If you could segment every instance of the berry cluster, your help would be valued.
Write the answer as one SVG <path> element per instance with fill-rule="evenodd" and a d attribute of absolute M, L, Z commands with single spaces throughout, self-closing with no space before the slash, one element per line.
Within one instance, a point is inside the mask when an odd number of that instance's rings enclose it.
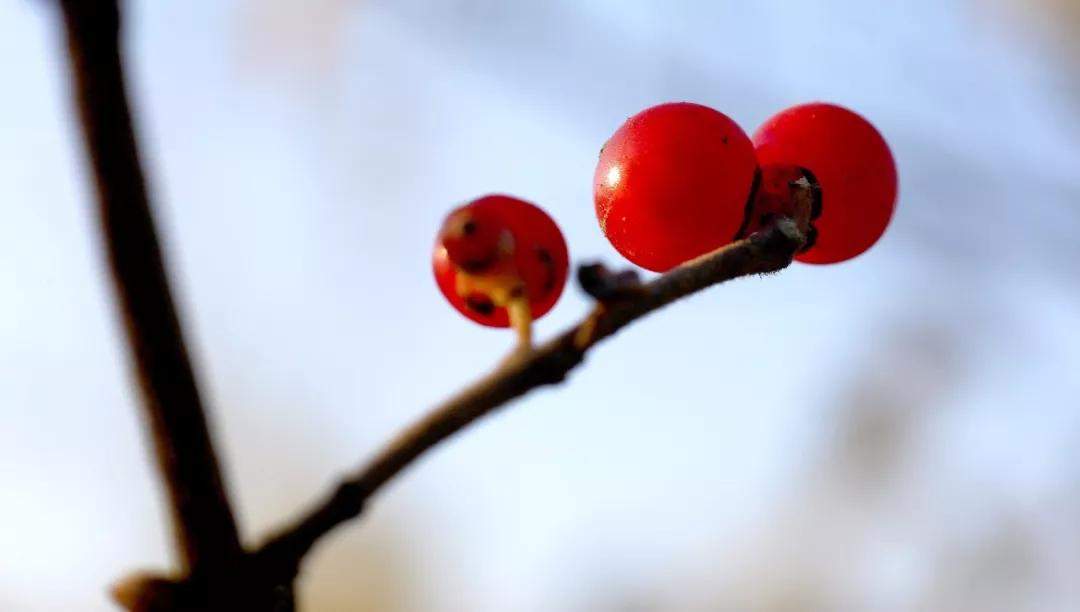
<path fill-rule="evenodd" d="M 806 263 L 824 264 L 845 261 L 865 252 L 882 236 L 891 218 L 897 193 L 897 174 L 892 154 L 879 132 L 863 117 L 840 106 L 820 102 L 792 107 L 771 117 L 749 138 L 731 118 L 711 108 L 693 103 L 668 103 L 649 108 L 628 119 L 603 146 L 594 177 L 595 210 L 602 232 L 622 255 L 641 267 L 660 273 L 760 230 L 780 215 L 801 219 L 809 240 L 795 258 Z M 467 317 L 486 326 L 515 327 L 527 344 L 531 321 L 552 309 L 566 282 L 569 261 L 565 241 L 553 220 L 537 206 L 510 196 L 494 195 L 478 198 L 451 212 L 438 234 L 432 261 L 438 286 L 451 304 Z M 815 201 L 809 211 L 798 210 L 797 186 L 811 185 Z"/>
<path fill-rule="evenodd" d="M 808 245 L 795 259 L 809 263 L 834 263 L 853 258 L 871 247 L 882 235 L 892 215 L 897 189 L 896 169 L 889 148 L 875 128 L 858 114 L 836 105 L 816 103 L 792 107 L 768 119 L 750 139 L 730 118 L 708 107 L 689 103 L 669 103 L 649 108 L 626 121 L 602 149 L 594 180 L 595 205 L 601 228 L 618 252 L 644 268 L 662 272 L 758 229 L 774 215 L 791 213 L 793 182 L 803 176 L 819 187 L 820 198 L 813 212 Z"/>

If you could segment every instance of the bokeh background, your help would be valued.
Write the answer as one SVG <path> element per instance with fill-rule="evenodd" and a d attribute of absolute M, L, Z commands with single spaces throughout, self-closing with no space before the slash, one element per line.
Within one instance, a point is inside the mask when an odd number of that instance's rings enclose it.
<path fill-rule="evenodd" d="M 784 106 L 817 99 L 840 102 L 870 116 L 893 145 L 902 193 L 892 229 L 878 246 L 853 262 L 831 267 L 794 266 L 777 277 L 740 280 L 681 302 L 601 346 L 564 386 L 538 391 L 430 454 L 380 495 L 364 520 L 336 533 L 310 558 L 300 596 L 307 610 L 452 611 L 885 610 L 1080 610 L 1080 44 L 1077 0 L 743 1 L 248 0 L 129 1 L 127 40 L 129 75 L 171 270 L 246 535 L 253 539 L 300 510 L 395 430 L 494 364 L 511 343 L 509 334 L 472 326 L 444 303 L 429 275 L 431 237 L 449 206 L 484 192 L 510 192 L 540 203 L 561 222 L 575 260 L 621 261 L 599 232 L 591 207 L 591 177 L 599 146 L 626 116 L 658 101 L 691 100 L 718 107 L 750 130 Z M 112 610 L 103 587 L 132 568 L 166 569 L 170 559 L 159 488 L 152 473 L 106 273 L 66 82 L 57 15 L 47 1 L 0 1 L 0 610 Z M 582 315 L 588 302 L 572 287 L 538 332 L 548 336 Z"/>

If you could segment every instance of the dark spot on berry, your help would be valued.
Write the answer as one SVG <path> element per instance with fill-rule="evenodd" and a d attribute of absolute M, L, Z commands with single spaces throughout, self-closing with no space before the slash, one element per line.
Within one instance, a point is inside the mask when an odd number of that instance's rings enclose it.
<path fill-rule="evenodd" d="M 464 236 L 469 236 L 474 234 L 477 230 L 477 226 L 474 220 L 469 220 L 464 223 L 462 227 L 462 232 Z"/>
<path fill-rule="evenodd" d="M 489 256 L 481 259 L 472 259 L 463 261 L 459 266 L 463 270 L 470 273 L 475 274 L 482 272 L 493 264 L 497 257 L 495 254 Z"/>
<path fill-rule="evenodd" d="M 472 295 L 466 298 L 465 303 L 471 310 L 484 316 L 491 316 L 495 310 L 495 306 L 487 297 Z"/>
<path fill-rule="evenodd" d="M 543 286 L 543 292 L 546 294 L 555 288 L 556 276 L 554 268 L 554 261 L 550 252 L 546 249 L 542 247 L 537 247 L 536 252 L 537 258 L 545 267 L 547 274 Z"/>
<path fill-rule="evenodd" d="M 729 137 L 725 135 L 726 136 L 723 136 L 721 140 L 724 145 L 727 145 L 729 142 Z"/>

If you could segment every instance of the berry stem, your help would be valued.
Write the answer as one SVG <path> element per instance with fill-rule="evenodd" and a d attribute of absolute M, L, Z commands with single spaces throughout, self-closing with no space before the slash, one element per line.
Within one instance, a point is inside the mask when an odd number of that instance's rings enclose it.
<path fill-rule="evenodd" d="M 509 298 L 506 307 L 511 326 L 514 330 L 517 337 L 519 350 L 527 350 L 532 348 L 532 328 L 533 318 L 531 309 L 528 298 L 521 296 Z"/>

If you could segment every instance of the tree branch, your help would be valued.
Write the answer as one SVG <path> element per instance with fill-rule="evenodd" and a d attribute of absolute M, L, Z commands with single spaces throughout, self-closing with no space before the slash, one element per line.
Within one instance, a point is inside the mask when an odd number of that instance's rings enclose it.
<path fill-rule="evenodd" d="M 789 265 L 793 256 L 805 242 L 804 234 L 792 219 L 781 218 L 765 230 L 687 263 L 643 285 L 626 286 L 627 275 L 609 275 L 590 266 L 589 283 L 583 283 L 594 296 L 613 295 L 613 299 L 599 302 L 581 322 L 529 353 L 511 358 L 495 371 L 437 407 L 390 442 L 366 465 L 338 485 L 335 492 L 294 524 L 269 539 L 256 554 L 264 563 L 276 566 L 283 572 L 296 572 L 303 557 L 321 537 L 342 523 L 360 515 L 369 497 L 426 451 L 491 411 L 537 387 L 561 382 L 570 371 L 581 362 L 590 348 L 632 322 L 676 300 L 715 284 L 743 276 L 777 271 Z M 619 286 L 597 290 L 606 278 Z"/>
<path fill-rule="evenodd" d="M 341 482 L 329 497 L 255 551 L 247 554 L 241 546 L 172 298 L 154 225 L 126 95 L 119 48 L 120 18 L 117 0 L 59 0 L 65 17 L 75 91 L 86 148 L 93 165 L 102 224 L 111 269 L 122 310 L 162 478 L 168 491 L 179 555 L 186 575 L 175 578 L 138 574 L 118 584 L 116 598 L 132 610 L 229 609 L 293 610 L 292 582 L 305 555 L 323 535 L 363 512 L 367 499 L 429 449 L 499 407 L 537 387 L 561 382 L 593 346 L 632 322 L 676 300 L 717 283 L 752 274 L 774 272 L 786 267 L 806 241 L 811 184 L 803 179 L 797 220 L 782 217 L 760 232 L 683 265 L 642 285 L 633 273 L 610 274 L 601 265 L 582 268 L 578 273 L 583 288 L 599 301 L 580 323 L 532 351 L 516 353 L 495 371 L 448 400 L 393 439 L 365 466 Z"/>
<path fill-rule="evenodd" d="M 81 119 L 86 150 L 93 166 L 102 228 L 115 287 L 121 306 L 141 392 L 143 409 L 150 424 L 158 466 L 168 492 L 179 556 L 185 572 L 205 576 L 225 574 L 242 556 L 241 545 L 208 430 L 201 401 L 170 292 L 154 224 L 126 96 L 119 46 L 120 18 L 117 0 L 61 0 L 70 54 L 74 93 Z"/>

